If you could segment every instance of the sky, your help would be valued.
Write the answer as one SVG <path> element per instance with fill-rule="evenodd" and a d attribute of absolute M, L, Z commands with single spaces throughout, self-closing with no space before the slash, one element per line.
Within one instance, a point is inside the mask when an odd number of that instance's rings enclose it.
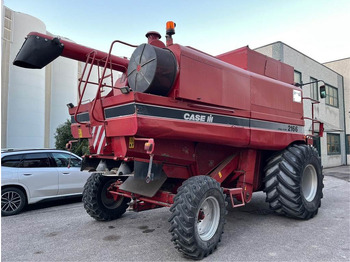
<path fill-rule="evenodd" d="M 139 0 L 48 0 L 4 0 L 4 5 L 15 11 L 25 13 L 38 18 L 45 23 L 47 31 L 53 34 L 69 38 L 77 43 L 103 51 L 108 51 L 112 41 L 121 40 L 136 45 L 148 42 L 144 35 L 149 31 L 158 31 L 162 36 L 161 40 L 165 40 L 165 25 L 167 21 L 174 21 L 176 25 L 176 33 L 173 37 L 175 43 L 196 48 L 212 55 L 218 55 L 248 45 L 252 49 L 278 41 L 283 42 L 317 61 L 322 63 L 350 57 L 350 0 L 344 0 L 233 0 L 177 0 L 169 1 L 149 0 L 145 1 Z M 133 49 L 129 47 L 116 46 L 113 53 L 117 55 L 130 57 Z"/>

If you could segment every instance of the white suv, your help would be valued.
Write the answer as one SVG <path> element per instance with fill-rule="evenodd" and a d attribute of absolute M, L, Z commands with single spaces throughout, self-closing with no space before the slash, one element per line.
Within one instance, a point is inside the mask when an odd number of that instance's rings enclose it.
<path fill-rule="evenodd" d="M 83 188 L 86 181 L 89 176 L 89 172 L 85 172 L 80 171 L 81 162 L 81 158 L 74 154 L 63 150 L 45 149 L 35 149 L 31 150 L 5 150 L 1 152 L 1 212 L 2 216 L 6 216 L 18 214 L 28 204 L 32 204 L 47 199 L 71 196 L 77 196 L 82 194 Z"/>

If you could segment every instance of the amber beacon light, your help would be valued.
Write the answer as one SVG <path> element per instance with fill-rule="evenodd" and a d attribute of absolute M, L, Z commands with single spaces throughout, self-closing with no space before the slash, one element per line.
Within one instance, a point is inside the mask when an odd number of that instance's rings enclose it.
<path fill-rule="evenodd" d="M 166 24 L 166 34 L 170 36 L 174 34 L 175 34 L 175 30 L 176 24 L 172 21 L 168 21 Z"/>

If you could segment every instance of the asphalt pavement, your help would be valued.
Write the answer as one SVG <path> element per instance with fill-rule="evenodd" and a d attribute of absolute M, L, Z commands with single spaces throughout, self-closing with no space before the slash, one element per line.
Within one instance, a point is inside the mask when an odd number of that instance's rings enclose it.
<path fill-rule="evenodd" d="M 328 168 L 324 168 L 323 171 L 324 175 L 327 176 L 332 176 L 350 182 L 350 166 L 348 165 L 346 166 L 340 166 Z"/>
<path fill-rule="evenodd" d="M 1 261 L 189 261 L 176 251 L 170 239 L 168 218 L 170 214 L 169 209 L 164 208 L 137 213 L 133 212 L 127 212 L 118 220 L 107 222 L 97 222 L 88 216 L 79 200 L 35 205 L 28 210 L 16 216 L 1 218 Z M 324 187 L 324 197 L 317 216 L 310 220 L 305 221 L 292 219 L 277 215 L 270 211 L 266 202 L 264 193 L 260 192 L 254 194 L 251 202 L 244 207 L 235 209 L 230 209 L 226 219 L 225 231 L 217 250 L 211 255 L 201 261 L 350 261 L 350 189 L 349 185 L 350 170 L 349 166 L 329 169 L 325 169 Z"/>

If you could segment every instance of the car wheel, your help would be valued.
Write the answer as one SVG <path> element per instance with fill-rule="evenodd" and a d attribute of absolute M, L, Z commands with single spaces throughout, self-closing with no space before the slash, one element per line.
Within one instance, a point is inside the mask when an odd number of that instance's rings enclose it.
<path fill-rule="evenodd" d="M 1 195 L 2 195 L 1 200 L 1 212 L 2 216 L 8 216 L 15 215 L 21 212 L 26 205 L 26 197 L 22 190 L 13 187 L 10 187 L 3 189 Z"/>

